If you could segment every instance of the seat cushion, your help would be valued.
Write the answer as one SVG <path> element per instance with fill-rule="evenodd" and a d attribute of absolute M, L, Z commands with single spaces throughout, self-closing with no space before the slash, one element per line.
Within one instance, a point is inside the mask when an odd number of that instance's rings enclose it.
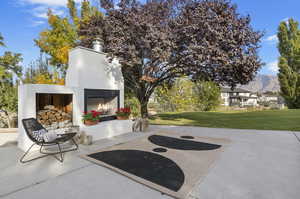
<path fill-rule="evenodd" d="M 47 142 L 51 142 L 57 139 L 58 137 L 56 133 L 52 132 L 48 132 L 44 134 L 43 137 L 44 141 Z"/>
<path fill-rule="evenodd" d="M 32 131 L 32 135 L 34 139 L 35 139 L 39 142 L 43 142 L 44 140 L 44 134 L 45 134 L 48 132 L 44 129 L 40 129 L 42 130 Z"/>

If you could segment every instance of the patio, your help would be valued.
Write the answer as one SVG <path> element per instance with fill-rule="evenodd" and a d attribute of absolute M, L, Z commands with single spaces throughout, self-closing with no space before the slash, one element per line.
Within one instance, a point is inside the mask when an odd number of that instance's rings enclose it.
<path fill-rule="evenodd" d="M 192 127 L 152 126 L 149 133 L 132 133 L 98 141 L 90 146 L 81 146 L 79 151 L 67 153 L 63 165 L 51 157 L 45 158 L 23 165 L 17 161 L 23 152 L 15 146 L 0 147 L 0 155 L 1 159 L 0 166 L 0 198 L 8 199 L 19 198 L 52 198 L 70 198 L 74 199 L 89 198 L 112 198 L 135 199 L 143 198 L 148 199 L 171 198 L 125 177 L 110 170 L 87 161 L 79 157 L 79 155 L 90 153 L 103 148 L 142 137 L 159 130 L 165 130 L 184 133 L 194 136 L 203 136 L 217 138 L 229 138 L 232 142 L 221 156 L 207 175 L 194 189 L 188 198 L 193 199 L 203 198 L 208 199 L 223 198 L 221 199 L 260 198 L 267 199 L 298 198 L 300 191 L 300 170 L 299 166 L 300 158 L 300 143 L 296 136 L 300 137 L 300 132 L 268 131 L 221 129 Z"/>

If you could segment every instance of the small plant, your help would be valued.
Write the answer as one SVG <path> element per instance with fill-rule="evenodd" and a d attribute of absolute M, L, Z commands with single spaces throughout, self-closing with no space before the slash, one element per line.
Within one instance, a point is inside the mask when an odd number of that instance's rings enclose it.
<path fill-rule="evenodd" d="M 100 119 L 101 112 L 100 112 L 93 110 L 89 112 L 84 112 L 84 114 L 82 116 L 82 120 L 85 121 L 89 121 L 98 122 Z"/>
<path fill-rule="evenodd" d="M 131 109 L 128 107 L 124 107 L 126 108 L 120 108 L 116 111 L 116 115 L 119 117 L 129 117 L 129 116 L 131 113 Z"/>

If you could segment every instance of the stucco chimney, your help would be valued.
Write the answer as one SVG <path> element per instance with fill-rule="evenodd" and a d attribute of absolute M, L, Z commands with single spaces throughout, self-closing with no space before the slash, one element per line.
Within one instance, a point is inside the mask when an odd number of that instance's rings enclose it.
<path fill-rule="evenodd" d="M 97 38 L 93 41 L 93 49 L 98 52 L 102 52 L 102 47 L 103 49 L 101 39 Z"/>

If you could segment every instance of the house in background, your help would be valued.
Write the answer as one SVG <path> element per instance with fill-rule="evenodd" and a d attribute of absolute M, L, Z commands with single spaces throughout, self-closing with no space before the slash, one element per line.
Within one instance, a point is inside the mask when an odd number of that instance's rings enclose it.
<path fill-rule="evenodd" d="M 266 92 L 262 94 L 261 94 L 258 99 L 258 103 L 262 106 L 274 108 L 283 109 L 285 106 L 285 101 L 283 97 L 278 93 L 274 92 Z"/>
<path fill-rule="evenodd" d="M 279 98 L 280 96 L 278 94 L 270 92 L 268 92 L 261 94 L 261 95 L 258 100 L 260 101 L 258 102 L 266 102 L 278 104 L 279 102 Z"/>
<path fill-rule="evenodd" d="M 222 105 L 227 106 L 238 106 L 242 107 L 251 106 L 258 106 L 258 98 L 257 94 L 253 93 L 250 91 L 243 89 L 239 88 L 235 88 L 233 91 L 231 88 L 222 87 L 221 90 Z"/>

